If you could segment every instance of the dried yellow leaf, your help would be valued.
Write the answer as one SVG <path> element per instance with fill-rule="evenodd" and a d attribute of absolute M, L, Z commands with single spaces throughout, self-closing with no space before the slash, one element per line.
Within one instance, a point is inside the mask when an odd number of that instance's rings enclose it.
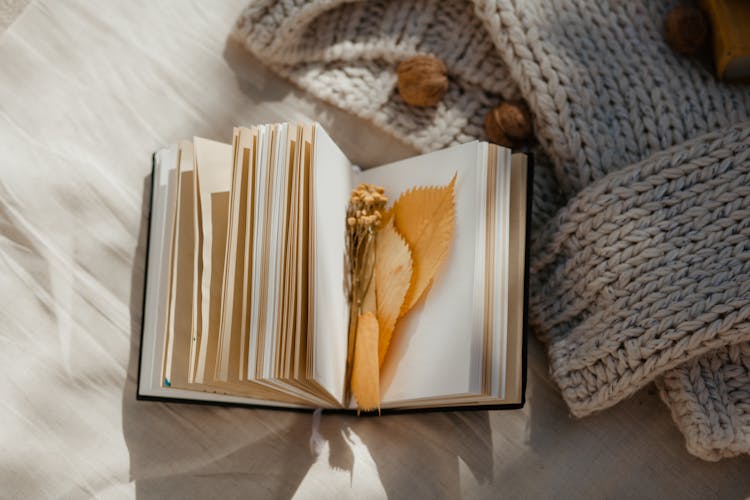
<path fill-rule="evenodd" d="M 424 187 L 416 188 L 405 193 L 395 202 L 393 209 L 395 229 L 401 234 L 411 250 L 413 262 L 413 269 L 410 286 L 403 303 L 400 314 L 402 316 L 417 303 L 429 288 L 437 272 L 447 256 L 451 245 L 455 226 L 455 189 L 456 175 L 448 185 L 439 187 Z"/>
<path fill-rule="evenodd" d="M 357 402 L 358 410 L 369 411 L 380 407 L 378 349 L 378 339 L 379 335 L 378 322 L 374 312 L 368 311 L 358 317 L 357 330 L 355 340 L 355 348 L 351 382 L 351 390 Z"/>
<path fill-rule="evenodd" d="M 411 283 L 412 271 L 412 259 L 409 247 L 399 233 L 395 230 L 392 219 L 389 219 L 387 224 L 379 230 L 377 235 L 374 278 L 376 295 L 376 310 L 379 327 L 379 343 L 378 350 L 380 367 L 383 364 L 401 308 Z"/>

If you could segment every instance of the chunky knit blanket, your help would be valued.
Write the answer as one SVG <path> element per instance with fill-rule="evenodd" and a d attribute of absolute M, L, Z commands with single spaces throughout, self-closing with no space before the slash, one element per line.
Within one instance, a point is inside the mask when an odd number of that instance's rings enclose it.
<path fill-rule="evenodd" d="M 718 83 L 706 63 L 673 54 L 662 38 L 663 19 L 674 2 L 565 0 L 383 1 L 321 0 L 260 0 L 250 3 L 238 21 L 233 35 L 270 68 L 326 101 L 363 117 L 396 137 L 425 151 L 484 137 L 483 115 L 502 100 L 523 98 L 532 110 L 538 148 L 535 187 L 530 321 L 535 332 L 548 346 L 551 372 L 574 416 L 582 416 L 610 407 L 654 380 L 693 454 L 711 460 L 750 451 L 750 121 L 750 88 Z M 430 53 L 445 62 L 450 80 L 449 92 L 436 107 L 417 109 L 404 104 L 396 89 L 396 66 L 403 58 Z"/>

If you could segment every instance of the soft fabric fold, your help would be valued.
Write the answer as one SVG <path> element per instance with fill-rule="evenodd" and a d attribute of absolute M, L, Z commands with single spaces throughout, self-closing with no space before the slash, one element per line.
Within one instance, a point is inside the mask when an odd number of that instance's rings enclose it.
<path fill-rule="evenodd" d="M 746 123 L 708 134 L 613 173 L 585 189 L 571 200 L 547 227 L 548 235 L 534 251 L 532 298 L 529 321 L 549 345 L 550 369 L 574 415 L 581 416 L 612 406 L 668 370 L 719 347 L 750 339 L 750 123 Z"/>
<path fill-rule="evenodd" d="M 684 435 L 688 450 L 695 455 L 713 461 L 743 453 L 750 453 L 750 343 L 745 342 L 719 349 L 707 355 L 694 359 L 667 373 L 657 384 L 662 398 L 671 410 L 673 418 Z"/>

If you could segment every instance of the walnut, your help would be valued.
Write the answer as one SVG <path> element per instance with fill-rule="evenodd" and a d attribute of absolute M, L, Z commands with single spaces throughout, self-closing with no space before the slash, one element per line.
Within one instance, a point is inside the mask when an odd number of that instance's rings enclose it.
<path fill-rule="evenodd" d="M 707 41 L 709 28 L 705 13 L 697 7 L 686 5 L 680 5 L 670 11 L 665 21 L 665 39 L 674 51 L 687 55 L 692 55 L 697 53 L 703 48 Z"/>
<path fill-rule="evenodd" d="M 522 101 L 505 101 L 489 111 L 485 117 L 485 130 L 490 141 L 503 146 L 511 148 L 532 137 L 533 130 L 531 113 L 527 105 Z"/>
<path fill-rule="evenodd" d="M 445 65 L 435 57 L 428 55 L 419 55 L 402 61 L 397 68 L 399 94 L 407 104 L 419 107 L 427 107 L 436 105 L 443 97 L 448 87 L 448 81 Z"/>

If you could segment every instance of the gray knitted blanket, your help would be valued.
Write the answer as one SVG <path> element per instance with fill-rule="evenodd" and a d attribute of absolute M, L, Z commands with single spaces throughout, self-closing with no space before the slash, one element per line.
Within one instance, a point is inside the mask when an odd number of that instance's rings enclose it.
<path fill-rule="evenodd" d="M 750 88 L 721 84 L 704 63 L 673 54 L 662 39 L 663 19 L 675 2 L 563 0 L 385 1 L 317 0 L 259 0 L 250 3 L 238 21 L 233 35 L 270 68 L 326 101 L 361 116 L 400 139 L 425 151 L 484 137 L 483 115 L 503 99 L 524 98 L 533 112 L 539 151 L 535 184 L 530 321 L 536 334 L 547 343 L 551 372 L 573 414 L 579 417 L 612 406 L 655 379 L 691 453 L 710 460 L 750 451 L 750 121 Z M 444 61 L 450 77 L 449 91 L 437 107 L 417 109 L 405 105 L 396 90 L 396 64 L 406 58 L 427 52 Z"/>

